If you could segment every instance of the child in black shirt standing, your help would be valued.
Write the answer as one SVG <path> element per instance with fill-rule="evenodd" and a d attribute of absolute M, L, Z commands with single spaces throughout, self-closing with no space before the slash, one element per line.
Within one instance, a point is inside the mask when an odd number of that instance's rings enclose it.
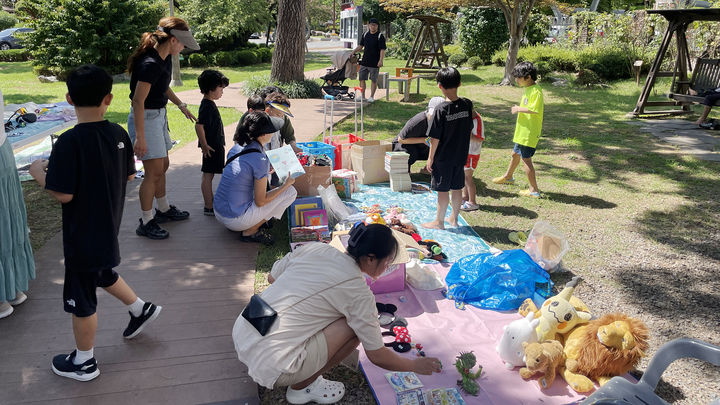
<path fill-rule="evenodd" d="M 201 190 L 204 201 L 204 215 L 214 216 L 212 182 L 215 174 L 221 174 L 224 167 L 225 152 L 224 147 L 225 143 L 224 126 L 218 109 L 214 101 L 222 97 L 224 88 L 229 85 L 229 79 L 218 71 L 209 69 L 202 72 L 198 79 L 198 84 L 201 92 L 204 96 L 199 107 L 198 119 L 196 123 L 195 128 L 198 139 L 198 146 L 202 151 L 202 174 Z"/>
<path fill-rule="evenodd" d="M 421 225 L 426 228 L 444 229 L 445 216 L 450 199 L 452 193 L 452 211 L 448 222 L 454 227 L 458 225 L 458 216 L 462 201 L 462 190 L 465 184 L 464 167 L 467 161 L 470 137 L 473 126 L 473 103 L 468 99 L 459 97 L 456 92 L 461 83 L 461 77 L 456 68 L 441 68 L 436 75 L 438 86 L 448 101 L 437 106 L 428 133 L 430 140 L 430 150 L 426 169 L 431 172 L 431 188 L 437 192 L 438 196 L 437 216 L 434 221 Z"/>
<path fill-rule="evenodd" d="M 48 161 L 38 160 L 31 165 L 30 174 L 57 200 L 62 203 L 63 241 L 65 264 L 65 275 L 63 292 L 64 310 L 71 313 L 76 349 L 69 354 L 58 355 L 53 358 L 52 370 L 58 375 L 86 382 L 97 377 L 100 373 L 93 352 L 97 321 L 96 309 L 97 303 L 96 288 L 101 287 L 128 306 L 131 319 L 123 334 L 126 339 L 133 338 L 158 316 L 162 307 L 141 300 L 113 269 L 120 264 L 118 234 L 123 210 L 127 181 L 135 176 L 133 145 L 126 131 L 118 125 L 107 121 L 103 117 L 112 99 L 112 78 L 102 69 L 92 65 L 85 65 L 74 70 L 67 79 L 68 93 L 66 99 L 75 109 L 79 124 L 59 136 Z"/>

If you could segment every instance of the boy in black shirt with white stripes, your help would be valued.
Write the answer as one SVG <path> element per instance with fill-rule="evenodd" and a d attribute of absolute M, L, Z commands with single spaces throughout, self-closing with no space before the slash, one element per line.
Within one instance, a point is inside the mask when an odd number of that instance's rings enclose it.
<path fill-rule="evenodd" d="M 434 221 L 422 224 L 424 228 L 445 229 L 445 216 L 448 205 L 452 201 L 452 211 L 448 223 L 454 227 L 458 225 L 458 217 L 462 201 L 462 190 L 465 184 L 464 177 L 464 167 L 467 161 L 470 137 L 473 126 L 473 104 L 469 99 L 459 97 L 456 92 L 461 83 L 461 76 L 457 69 L 450 67 L 440 69 L 436 75 L 438 86 L 447 100 L 435 108 L 434 114 L 428 133 L 430 140 L 430 150 L 427 162 L 427 170 L 431 172 L 431 188 L 437 192 L 438 196 L 437 216 Z"/>

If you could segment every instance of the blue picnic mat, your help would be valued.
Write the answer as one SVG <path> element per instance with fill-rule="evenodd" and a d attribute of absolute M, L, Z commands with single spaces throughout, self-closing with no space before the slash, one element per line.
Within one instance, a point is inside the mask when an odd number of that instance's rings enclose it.
<path fill-rule="evenodd" d="M 391 206 L 398 206 L 404 208 L 409 219 L 417 227 L 419 235 L 424 239 L 433 239 L 442 245 L 443 251 L 448 257 L 448 261 L 455 261 L 462 257 L 473 254 L 490 252 L 491 248 L 468 224 L 461 215 L 459 219 L 459 226 L 454 228 L 448 228 L 444 230 L 426 229 L 421 227 L 422 223 L 430 222 L 435 219 L 437 206 L 437 194 L 433 192 L 415 194 L 408 192 L 393 192 L 390 188 L 388 182 L 369 185 L 358 185 L 358 190 L 352 194 L 352 200 L 344 200 L 350 202 L 358 208 L 378 204 L 383 211 Z M 450 207 L 448 207 L 448 217 L 450 213 Z"/>

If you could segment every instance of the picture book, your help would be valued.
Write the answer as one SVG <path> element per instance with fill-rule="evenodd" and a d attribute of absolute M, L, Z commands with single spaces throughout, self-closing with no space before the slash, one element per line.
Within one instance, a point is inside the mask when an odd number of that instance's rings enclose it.
<path fill-rule="evenodd" d="M 302 210 L 302 226 L 317 226 L 328 225 L 328 220 L 326 211 L 323 209 L 312 209 L 308 210 Z"/>
<path fill-rule="evenodd" d="M 414 372 L 390 372 L 385 374 L 386 378 L 394 390 L 398 393 L 414 389 L 423 387 L 422 383 Z"/>
<path fill-rule="evenodd" d="M 420 389 L 416 389 L 408 391 L 397 393 L 397 405 L 426 405 L 426 402 L 422 392 Z"/>
<path fill-rule="evenodd" d="M 304 175 L 305 171 L 290 145 L 286 145 L 280 148 L 266 151 L 266 154 L 275 172 L 278 176 L 281 183 L 284 182 L 287 177 L 288 173 L 294 178 Z"/>
<path fill-rule="evenodd" d="M 427 405 L 465 405 L 466 403 L 456 388 L 440 388 L 436 389 L 425 391 L 425 397 L 427 401 Z"/>
<path fill-rule="evenodd" d="M 289 218 L 291 227 L 300 226 L 302 225 L 302 211 L 312 209 L 323 209 L 322 199 L 319 197 L 305 197 L 296 199 L 294 203 L 290 207 Z"/>

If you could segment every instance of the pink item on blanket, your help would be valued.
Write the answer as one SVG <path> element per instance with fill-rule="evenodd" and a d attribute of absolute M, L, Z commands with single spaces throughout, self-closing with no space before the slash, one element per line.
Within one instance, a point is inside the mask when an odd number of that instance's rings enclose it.
<path fill-rule="evenodd" d="M 398 308 L 396 315 L 406 318 L 413 343 L 420 343 L 427 356 L 440 358 L 443 366 L 443 372 L 429 376 L 418 375 L 425 389 L 456 387 L 456 383 L 460 376 L 454 366 L 455 358 L 461 351 L 474 351 L 479 365 L 483 366 L 483 374 L 477 381 L 481 389 L 476 397 L 463 393 L 463 397 L 468 404 L 493 404 L 497 405 L 530 404 L 567 404 L 584 398 L 568 387 L 562 377 L 558 377 L 550 389 L 541 392 L 535 379 L 523 380 L 518 373 L 519 368 L 507 371 L 495 348 L 503 332 L 502 327 L 512 321 L 522 317 L 516 313 L 503 313 L 466 306 L 465 310 L 455 309 L 454 302 L 443 297 L 441 290 L 427 291 L 417 290 L 406 284 L 405 291 L 376 295 L 376 302 L 395 304 Z M 361 350 L 360 364 L 380 405 L 396 404 L 396 394 L 385 378 L 387 371 L 372 364 Z M 452 264 L 440 263 L 431 265 L 444 279 Z M 397 354 L 416 359 L 416 350 Z"/>

